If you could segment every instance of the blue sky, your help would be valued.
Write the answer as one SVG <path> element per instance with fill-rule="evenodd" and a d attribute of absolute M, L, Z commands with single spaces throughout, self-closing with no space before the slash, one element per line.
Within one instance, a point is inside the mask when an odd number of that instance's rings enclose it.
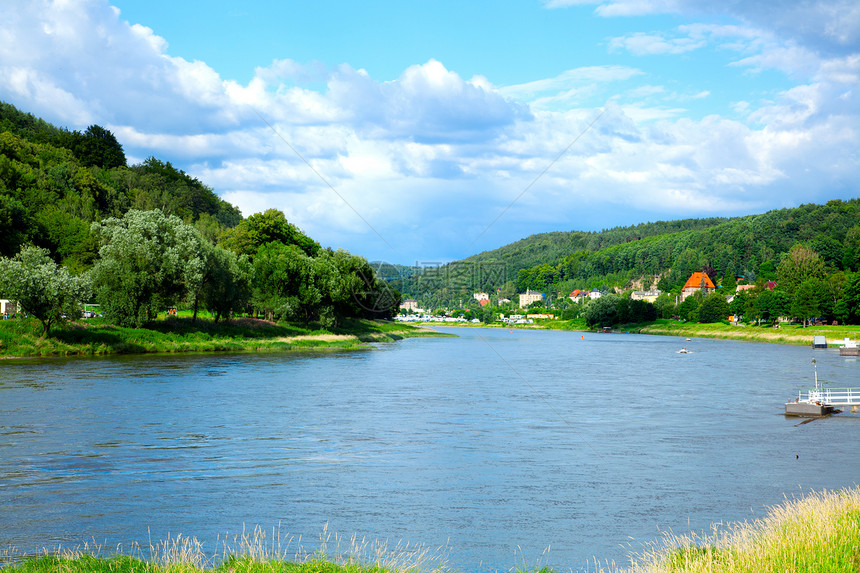
<path fill-rule="evenodd" d="M 557 0 L 487 1 L 252 2 L 248 3 L 105 0 L 0 1 L 0 98 L 57 124 L 82 130 L 94 122 L 114 131 L 133 163 L 154 154 L 199 178 L 248 215 L 274 206 L 325 246 L 342 247 L 371 258 L 407 264 L 454 260 L 546 230 L 590 230 L 676 218 L 740 215 L 858 195 L 860 126 L 860 5 L 852 1 Z"/>

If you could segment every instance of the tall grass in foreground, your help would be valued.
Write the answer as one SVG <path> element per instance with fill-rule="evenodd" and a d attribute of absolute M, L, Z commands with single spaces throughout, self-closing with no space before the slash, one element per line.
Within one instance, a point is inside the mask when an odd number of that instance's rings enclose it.
<path fill-rule="evenodd" d="M 732 573 L 790 572 L 795 573 L 857 573 L 860 569 L 860 487 L 841 491 L 813 493 L 771 508 L 767 516 L 751 523 L 716 524 L 709 535 L 668 535 L 643 553 L 633 556 L 631 567 L 621 568 L 613 564 L 601 565 L 596 559 L 586 570 L 601 573 L 689 572 Z M 15 553 L 7 553 L 5 560 L 13 562 L 1 570 L 5 573 L 199 573 L 205 569 L 217 573 L 434 573 L 446 571 L 447 547 L 431 549 L 400 544 L 390 548 L 384 543 L 333 536 L 324 531 L 318 551 L 312 554 L 305 553 L 300 539 L 284 538 L 275 529 L 269 537 L 259 527 L 250 534 L 243 533 L 220 543 L 214 554 L 207 554 L 198 540 L 177 536 L 148 547 L 148 552 L 137 546 L 130 551 L 105 552 L 100 546 L 58 551 L 22 561 L 14 561 Z M 530 568 L 524 563 L 510 570 L 517 572 L 553 573 L 549 568 Z M 4 554 L 0 550 L 0 565 L 4 563 Z"/>
<path fill-rule="evenodd" d="M 446 570 L 447 547 L 432 548 L 401 543 L 389 548 L 389 543 L 330 534 L 325 527 L 317 552 L 309 553 L 303 548 L 301 538 L 285 536 L 276 527 L 269 535 L 258 526 L 252 533 L 245 532 L 219 541 L 213 551 L 207 552 L 203 544 L 196 539 L 179 535 L 160 542 L 152 543 L 146 548 L 139 546 L 106 550 L 103 546 L 86 544 L 72 549 L 60 549 L 35 557 L 28 556 L 23 560 L 12 551 L 0 552 L 0 571 L 7 573 L 197 573 L 204 571 L 218 573 L 411 573 L 419 572 L 440 573 Z M 4 561 L 11 563 L 3 568 Z"/>
<path fill-rule="evenodd" d="M 759 520 L 728 525 L 716 524 L 710 535 L 667 536 L 660 547 L 641 555 L 631 572 L 672 572 L 747 573 L 776 572 L 857 573 L 860 569 L 860 489 L 855 488 L 832 492 L 812 493 L 802 498 L 787 500 L 784 504 L 771 508 L 767 516 Z"/>

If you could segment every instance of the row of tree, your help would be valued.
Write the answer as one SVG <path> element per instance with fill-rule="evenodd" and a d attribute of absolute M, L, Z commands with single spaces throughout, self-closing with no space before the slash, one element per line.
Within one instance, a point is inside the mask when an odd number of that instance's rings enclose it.
<path fill-rule="evenodd" d="M 75 276 L 51 259 L 49 251 L 35 246 L 26 246 L 13 258 L 0 258 L 0 288 L 8 297 L 18 301 L 26 312 L 41 320 L 45 335 L 66 316 L 79 317 L 81 304 L 94 296 L 106 317 L 119 326 L 140 327 L 170 307 L 182 305 L 192 309 L 195 320 L 199 309 L 211 311 L 216 322 L 237 312 L 254 312 L 275 319 L 334 327 L 345 317 L 391 317 L 400 304 L 399 294 L 378 280 L 366 259 L 341 250 L 322 249 L 287 221 L 280 211 L 270 210 L 244 220 L 230 237 L 239 252 L 208 242 L 193 226 L 185 224 L 178 217 L 158 211 L 130 211 L 120 218 L 109 218 L 91 226 L 100 246 L 97 260 L 90 270 Z"/>

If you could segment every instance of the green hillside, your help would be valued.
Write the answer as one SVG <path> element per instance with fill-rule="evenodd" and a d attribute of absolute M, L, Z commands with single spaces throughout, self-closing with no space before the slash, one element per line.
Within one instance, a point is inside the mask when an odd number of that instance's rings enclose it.
<path fill-rule="evenodd" d="M 93 124 L 83 132 L 62 129 L 0 101 L 0 299 L 4 300 L 3 316 L 40 321 L 37 333 L 44 339 L 79 317 L 83 303 L 97 304 L 111 325 L 144 328 L 168 311 L 189 309 L 194 324 L 201 310 L 217 321 L 239 314 L 334 329 L 348 319 L 389 317 L 399 306 L 399 294 L 378 279 L 366 260 L 342 250 L 324 249 L 288 220 L 275 208 L 243 218 L 238 208 L 221 199 L 211 188 L 163 160 L 151 156 L 140 164 L 128 165 L 121 143 L 105 128 Z"/>
<path fill-rule="evenodd" d="M 595 232 L 560 232 L 537 234 L 498 249 L 481 253 L 436 269 L 416 270 L 399 283 L 404 295 L 431 301 L 437 305 L 444 305 L 477 291 L 496 292 L 508 297 L 528 289 L 564 295 L 575 289 L 626 289 L 659 285 L 663 291 L 679 290 L 692 272 L 705 270 L 719 282 L 734 283 L 736 279 L 752 283 L 763 280 L 775 280 L 778 264 L 796 244 L 804 244 L 816 252 L 831 272 L 854 272 L 860 270 L 860 199 L 834 200 L 824 205 L 809 204 L 790 209 L 781 209 L 744 217 L 695 219 L 650 223 Z"/>
<path fill-rule="evenodd" d="M 59 262 L 76 271 L 88 268 L 96 257 L 97 246 L 90 232 L 90 224 L 108 217 L 118 217 L 132 209 L 144 210 L 157 209 L 195 225 L 210 238 L 227 228 L 235 226 L 243 219 L 239 210 L 216 195 L 212 189 L 170 164 L 151 157 L 140 164 L 128 166 L 122 147 L 108 130 L 96 125 L 91 126 L 83 133 L 59 128 L 5 103 L 0 103 L 0 229 L 0 256 L 13 256 L 23 245 L 31 243 L 49 250 Z"/>

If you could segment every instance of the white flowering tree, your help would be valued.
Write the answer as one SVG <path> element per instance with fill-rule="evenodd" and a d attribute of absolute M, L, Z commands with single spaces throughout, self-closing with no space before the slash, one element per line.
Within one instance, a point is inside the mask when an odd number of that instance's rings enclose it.
<path fill-rule="evenodd" d="M 206 264 L 203 241 L 194 228 L 185 224 L 177 216 L 165 216 L 160 210 L 146 211 L 131 210 L 121 218 L 110 218 L 92 225 L 93 234 L 100 240 L 99 258 L 90 272 L 96 295 L 105 315 L 120 326 L 139 327 L 155 318 L 158 312 L 187 299 L 189 293 L 198 292 L 203 281 Z"/>
<path fill-rule="evenodd" d="M 7 297 L 17 301 L 24 312 L 38 319 L 43 327 L 42 337 L 49 337 L 52 326 L 65 322 L 66 317 L 80 317 L 81 303 L 86 301 L 91 293 L 89 282 L 85 277 L 71 275 L 65 267 L 59 266 L 50 258 L 49 251 L 35 246 L 24 247 L 14 258 L 0 258 L 0 291 Z"/>

